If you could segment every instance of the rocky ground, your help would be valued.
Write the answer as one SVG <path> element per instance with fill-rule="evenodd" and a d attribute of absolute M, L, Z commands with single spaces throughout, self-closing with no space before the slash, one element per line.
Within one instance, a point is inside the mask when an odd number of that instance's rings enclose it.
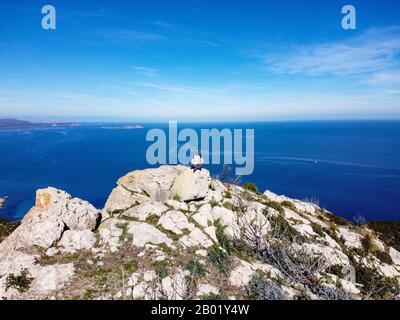
<path fill-rule="evenodd" d="M 207 170 L 194 172 L 185 166 L 163 166 L 159 168 L 131 172 L 120 179 L 109 197 L 104 209 L 100 211 L 87 202 L 73 197 L 63 191 L 52 188 L 37 190 L 36 205 L 26 214 L 19 227 L 0 243 L 0 297 L 4 299 L 394 299 L 399 295 L 400 265 L 400 253 L 383 241 L 375 231 L 363 224 L 356 225 L 336 216 L 314 204 L 276 195 L 268 191 L 261 195 L 252 184 L 240 187 L 211 178 Z"/>

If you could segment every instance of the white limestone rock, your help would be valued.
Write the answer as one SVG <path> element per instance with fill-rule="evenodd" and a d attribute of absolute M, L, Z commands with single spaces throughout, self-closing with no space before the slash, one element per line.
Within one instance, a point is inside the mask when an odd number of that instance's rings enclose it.
<path fill-rule="evenodd" d="M 66 283 L 70 280 L 74 273 L 74 267 L 72 263 L 66 264 L 52 265 L 41 267 L 43 266 L 36 266 L 30 269 L 30 273 L 34 279 L 31 284 L 30 293 L 34 294 L 43 295 L 47 295 L 60 289 L 64 287 Z"/>
<path fill-rule="evenodd" d="M 165 204 L 171 207 L 175 210 L 180 210 L 187 211 L 189 210 L 188 205 L 184 202 L 171 199 L 165 202 Z"/>
<path fill-rule="evenodd" d="M 340 227 L 337 231 L 338 236 L 343 238 L 347 247 L 354 248 L 361 248 L 362 244 L 361 241 L 363 237 L 359 234 L 352 231 L 344 227 Z"/>
<path fill-rule="evenodd" d="M 145 201 L 147 202 L 144 202 L 139 205 L 135 206 L 128 210 L 123 213 L 123 216 L 126 216 L 138 219 L 140 221 L 146 221 L 147 218 L 154 215 L 159 217 L 164 212 L 168 210 L 168 207 L 163 204 L 159 202 L 149 201 Z"/>
<path fill-rule="evenodd" d="M 96 241 L 96 237 L 94 233 L 89 230 L 79 231 L 72 230 L 68 230 L 64 232 L 64 233 L 59 243 L 59 245 L 63 247 L 63 251 L 68 252 L 74 252 L 77 250 L 90 250 L 94 245 Z"/>
<path fill-rule="evenodd" d="M 108 198 L 103 211 L 107 212 L 110 214 L 116 213 L 120 213 L 127 210 L 136 205 L 148 200 L 149 198 L 143 194 L 133 193 L 121 186 L 118 186 L 113 190 Z"/>
<path fill-rule="evenodd" d="M 159 230 L 155 227 L 147 223 L 143 222 L 129 222 L 127 229 L 127 233 L 132 235 L 132 243 L 134 246 L 143 247 L 147 244 L 159 244 L 164 243 L 170 247 L 173 247 L 173 243 L 171 239 L 169 239 L 167 235 Z"/>
<path fill-rule="evenodd" d="M 218 295 L 219 293 L 219 289 L 214 286 L 211 285 L 206 283 L 200 283 L 197 288 L 197 292 L 196 295 L 199 299 L 200 298 L 205 295 L 211 294 Z"/>
<path fill-rule="evenodd" d="M 196 228 L 192 231 L 191 231 L 189 235 L 185 235 L 179 239 L 179 242 L 186 247 L 190 248 L 191 247 L 201 247 L 206 248 L 210 247 L 214 244 L 213 243 L 200 229 Z"/>
<path fill-rule="evenodd" d="M 212 208 L 211 205 L 207 203 L 200 207 L 200 208 L 196 213 L 192 215 L 192 217 L 199 225 L 203 227 L 207 227 L 209 224 L 213 222 L 213 215 L 212 217 L 211 212 Z"/>
<path fill-rule="evenodd" d="M 203 170 L 194 172 L 190 168 L 184 167 L 179 175 L 175 179 L 171 188 L 170 198 L 178 196 L 182 201 L 189 201 L 198 199 L 205 198 L 207 195 L 211 180 L 209 172 L 207 170 Z"/>
<path fill-rule="evenodd" d="M 168 230 L 178 235 L 179 235 L 183 234 L 183 230 L 186 230 L 191 231 L 195 228 L 193 224 L 189 223 L 187 218 L 182 212 L 178 211 L 168 211 L 168 212 L 162 215 L 159 220 L 157 225 L 161 225 L 164 229 Z"/>

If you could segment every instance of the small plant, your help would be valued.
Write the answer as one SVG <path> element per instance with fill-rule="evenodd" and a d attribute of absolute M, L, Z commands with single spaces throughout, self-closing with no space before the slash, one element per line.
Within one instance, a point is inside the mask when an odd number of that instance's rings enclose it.
<path fill-rule="evenodd" d="M 175 194 L 173 198 L 173 200 L 181 202 L 181 196 L 179 194 Z"/>
<path fill-rule="evenodd" d="M 168 276 L 169 272 L 170 266 L 169 262 L 167 260 L 163 260 L 161 261 L 157 261 L 152 264 L 152 266 L 156 274 L 162 279 Z"/>
<path fill-rule="evenodd" d="M 23 270 L 20 275 L 16 276 L 13 274 L 8 275 L 7 279 L 6 280 L 6 289 L 10 288 L 14 288 L 18 290 L 20 293 L 25 292 L 30 289 L 30 285 L 33 279 L 29 277 L 28 276 L 28 272 L 27 270 Z"/>
<path fill-rule="evenodd" d="M 375 251 L 375 246 L 373 242 L 372 236 L 368 233 L 363 237 L 361 241 L 363 250 L 365 255 L 367 255 L 372 252 Z"/>
<path fill-rule="evenodd" d="M 122 230 L 126 229 L 126 228 L 128 224 L 127 223 L 123 223 L 119 222 L 115 224 L 116 227 L 120 229 L 124 229 Z"/>
<path fill-rule="evenodd" d="M 296 207 L 293 202 L 286 200 L 282 202 L 281 205 L 282 206 L 283 206 L 295 212 L 297 212 L 298 211 Z"/>
<path fill-rule="evenodd" d="M 212 208 L 217 207 L 215 206 L 219 206 L 219 202 L 214 199 L 210 200 L 209 204 L 210 204 Z"/>
<path fill-rule="evenodd" d="M 223 228 L 221 225 L 217 225 L 216 228 L 216 236 L 219 243 L 221 247 L 227 251 L 229 255 L 231 252 L 231 242 L 229 238 L 225 233 Z"/>
<path fill-rule="evenodd" d="M 228 190 L 226 190 L 224 194 L 224 197 L 229 199 L 232 198 L 231 192 Z"/>
<path fill-rule="evenodd" d="M 310 224 L 314 232 L 318 234 L 321 237 L 325 237 L 325 234 L 322 227 L 320 226 L 322 225 L 312 222 L 310 223 L 312 224 Z"/>
<path fill-rule="evenodd" d="M 314 288 L 313 293 L 317 295 L 320 300 L 350 300 L 350 298 L 348 294 L 342 290 L 342 289 L 325 285 L 321 285 L 323 286 L 318 286 Z"/>
<path fill-rule="evenodd" d="M 379 250 L 375 250 L 373 254 L 382 262 L 390 265 L 393 264 L 393 261 L 389 253 L 385 251 Z"/>
<path fill-rule="evenodd" d="M 278 211 L 279 214 L 283 215 L 285 212 L 284 207 L 278 202 L 272 201 L 270 201 L 266 203 L 267 206 L 277 211 Z"/>
<path fill-rule="evenodd" d="M 227 275 L 229 271 L 230 267 L 230 263 L 231 261 L 230 257 L 226 252 L 222 250 L 216 245 L 214 245 L 209 249 L 208 254 L 208 259 L 218 267 L 219 272 L 225 275 Z"/>
<path fill-rule="evenodd" d="M 224 299 L 223 295 L 219 294 L 212 293 L 208 293 L 203 295 L 199 298 L 202 300 L 214 300 L 212 301 L 219 300 L 224 300 Z"/>
<path fill-rule="evenodd" d="M 356 265 L 356 279 L 358 284 L 359 282 L 362 286 L 362 290 L 365 299 L 393 299 L 395 295 L 397 295 L 399 290 L 399 286 L 396 280 L 391 278 L 387 278 L 379 274 L 374 270 L 361 265 Z"/>
<path fill-rule="evenodd" d="M 247 298 L 251 300 L 286 300 L 287 297 L 283 290 L 272 281 L 265 276 L 264 274 L 257 272 L 252 277 L 250 281 L 245 288 Z"/>
<path fill-rule="evenodd" d="M 225 202 L 224 204 L 223 202 L 223 207 L 227 209 L 232 211 L 234 210 L 234 206 L 233 204 L 229 202 Z"/>
<path fill-rule="evenodd" d="M 256 185 L 257 184 L 251 183 L 246 183 L 242 185 L 242 189 L 243 188 L 254 193 L 259 194 L 260 194 L 260 193 Z"/>
<path fill-rule="evenodd" d="M 129 273 L 132 273 L 137 270 L 138 265 L 138 261 L 135 259 L 128 261 L 123 264 L 123 269 Z"/>
<path fill-rule="evenodd" d="M 192 276 L 202 277 L 206 275 L 206 269 L 204 265 L 200 262 L 196 260 L 191 260 L 186 266 L 186 270 L 188 270 Z"/>
<path fill-rule="evenodd" d="M 329 213 L 329 219 L 335 223 L 336 224 L 340 226 L 350 226 L 353 224 L 347 220 L 346 219 L 331 213 Z"/>
<path fill-rule="evenodd" d="M 86 300 L 93 300 L 95 298 L 97 291 L 92 289 L 87 289 L 84 293 L 83 299 Z"/>

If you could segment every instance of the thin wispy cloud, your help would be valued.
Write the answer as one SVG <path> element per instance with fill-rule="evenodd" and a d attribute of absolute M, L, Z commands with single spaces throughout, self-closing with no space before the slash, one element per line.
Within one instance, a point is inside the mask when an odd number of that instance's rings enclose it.
<path fill-rule="evenodd" d="M 396 70 L 398 71 L 385 71 L 376 73 L 366 80 L 366 83 L 374 85 L 400 85 L 400 70 Z"/>
<path fill-rule="evenodd" d="M 264 60 L 269 70 L 277 73 L 319 75 L 355 75 L 388 70 L 393 70 L 393 68 L 400 68 L 400 62 L 399 58 L 400 48 L 400 27 L 387 27 L 370 29 L 364 33 L 348 40 L 293 47 L 279 52 L 279 56 L 268 55 L 264 56 Z"/>
<path fill-rule="evenodd" d="M 158 73 L 158 69 L 154 68 L 147 67 L 141 66 L 133 66 L 134 70 L 137 75 L 149 78 L 151 78 L 155 77 Z"/>
<path fill-rule="evenodd" d="M 113 42 L 120 43 L 155 42 L 168 40 L 165 36 L 157 33 L 135 30 L 100 30 L 93 32 L 93 35 Z"/>

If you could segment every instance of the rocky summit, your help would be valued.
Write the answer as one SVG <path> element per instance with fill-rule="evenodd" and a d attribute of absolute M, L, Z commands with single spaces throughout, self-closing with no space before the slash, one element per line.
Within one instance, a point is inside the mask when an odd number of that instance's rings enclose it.
<path fill-rule="evenodd" d="M 261 194 L 253 184 L 238 186 L 211 178 L 207 170 L 193 171 L 187 167 L 178 165 L 134 171 L 119 179 L 102 210 L 98 210 L 86 201 L 73 197 L 64 191 L 48 188 L 37 191 L 35 205 L 25 216 L 17 228 L 0 243 L 0 299 L 255 299 L 259 300 L 316 299 L 396 299 L 399 293 L 400 269 L 400 253 L 386 243 L 380 235 L 362 223 L 354 224 L 327 211 L 315 204 L 277 195 L 267 190 Z"/>

